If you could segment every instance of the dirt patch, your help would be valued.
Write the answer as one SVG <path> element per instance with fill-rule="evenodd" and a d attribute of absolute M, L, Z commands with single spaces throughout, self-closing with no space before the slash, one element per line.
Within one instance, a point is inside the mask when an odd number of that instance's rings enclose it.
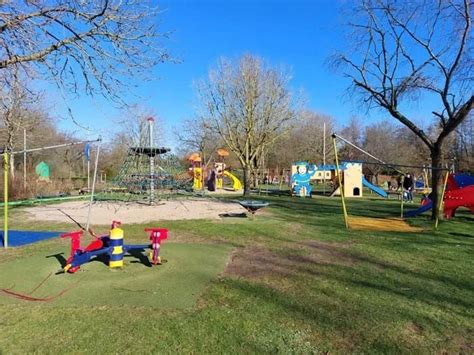
<path fill-rule="evenodd" d="M 300 244 L 311 249 L 311 255 L 318 260 L 319 263 L 323 264 L 340 265 L 344 265 L 348 266 L 355 265 L 357 261 L 348 251 L 353 244 L 354 243 L 332 243 L 312 240 L 310 241 L 303 242 Z"/>
<path fill-rule="evenodd" d="M 200 219 L 220 219 L 219 215 L 223 213 L 241 213 L 246 211 L 237 203 L 233 203 L 204 199 L 189 199 L 185 200 L 171 200 L 152 206 L 133 203 L 103 202 L 96 202 L 92 205 L 91 214 L 91 224 L 96 225 L 107 225 L 113 220 L 118 220 L 127 223 L 143 223 L 152 221 L 167 220 Z M 40 206 L 25 208 L 24 211 L 28 213 L 28 218 L 34 220 L 40 221 L 71 222 L 70 216 L 80 223 L 86 223 L 88 212 L 88 203 L 81 201 L 75 201 L 51 205 Z"/>
<path fill-rule="evenodd" d="M 406 326 L 405 328 L 407 332 L 408 333 L 413 335 L 420 336 L 422 335 L 423 329 L 422 327 L 412 322 L 409 322 Z"/>
<path fill-rule="evenodd" d="M 343 265 L 347 266 L 354 265 L 356 262 L 345 249 L 349 248 L 350 244 L 334 243 L 328 243 L 317 241 L 307 241 L 299 244 L 300 248 L 293 254 L 280 254 L 259 246 L 249 247 L 234 250 L 223 274 L 252 279 L 258 279 L 270 276 L 277 277 L 283 277 L 291 275 L 296 271 L 306 272 L 312 274 L 319 274 L 315 266 L 332 265 Z"/>
<path fill-rule="evenodd" d="M 473 330 L 468 330 L 466 333 L 448 337 L 445 341 L 450 344 L 449 348 L 442 348 L 435 353 L 439 354 L 449 354 L 453 353 L 464 354 L 474 354 L 474 342 L 472 341 L 474 334 Z"/>
<path fill-rule="evenodd" d="M 287 269 L 292 263 L 288 261 L 286 262 L 280 257 L 266 248 L 260 247 L 246 247 L 246 248 L 234 250 L 226 267 L 224 274 L 229 275 L 253 279 L 271 275 L 289 275 L 291 272 Z"/>

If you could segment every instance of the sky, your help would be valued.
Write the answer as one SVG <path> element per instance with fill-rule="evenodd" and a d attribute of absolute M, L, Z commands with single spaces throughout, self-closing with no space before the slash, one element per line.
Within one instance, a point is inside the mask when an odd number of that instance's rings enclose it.
<path fill-rule="evenodd" d="M 346 1 L 322 0 L 238 0 L 203 0 L 199 1 L 177 0 L 163 0 L 158 3 L 163 11 L 160 21 L 161 31 L 171 32 L 170 38 L 161 43 L 179 63 L 167 63 L 158 65 L 150 74 L 153 80 L 141 83 L 126 98 L 130 102 L 136 102 L 142 107 L 150 109 L 160 117 L 167 137 L 166 144 L 176 148 L 177 143 L 173 137 L 173 127 L 177 127 L 184 119 L 193 117 L 197 103 L 192 81 L 204 78 L 220 57 L 236 58 L 247 53 L 259 56 L 275 66 L 287 66 L 292 74 L 291 86 L 294 91 L 303 90 L 307 108 L 333 117 L 339 126 L 346 124 L 351 115 L 366 116 L 366 112 L 358 109 L 345 92 L 350 82 L 340 74 L 327 66 L 328 57 L 336 51 L 344 48 L 345 44 L 341 27 L 344 21 L 340 7 L 351 3 Z M 105 140 L 109 140 L 118 128 L 116 124 L 121 114 L 112 104 L 98 98 L 81 97 L 66 103 L 53 93 L 49 98 L 52 115 L 65 118 L 59 121 L 60 127 L 85 138 L 101 135 Z M 90 131 L 78 127 L 67 115 L 67 107 L 71 108 L 76 121 Z M 369 119 L 376 120 L 384 115 L 380 113 L 372 113 Z"/>

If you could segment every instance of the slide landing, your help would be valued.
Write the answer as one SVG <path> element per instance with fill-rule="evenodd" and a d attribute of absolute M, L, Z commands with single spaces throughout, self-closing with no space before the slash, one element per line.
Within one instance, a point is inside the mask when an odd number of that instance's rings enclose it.
<path fill-rule="evenodd" d="M 388 194 L 381 188 L 368 182 L 364 176 L 362 178 L 362 185 L 368 188 L 382 197 L 387 198 L 388 196 Z"/>
<path fill-rule="evenodd" d="M 233 183 L 233 187 L 235 191 L 241 190 L 242 189 L 242 185 L 239 179 L 234 175 L 227 171 L 224 171 L 224 175 L 232 179 Z"/>
<path fill-rule="evenodd" d="M 403 214 L 404 218 L 408 218 L 417 216 L 427 211 L 431 210 L 432 206 L 432 202 L 430 200 L 430 202 L 423 206 L 415 210 L 409 211 L 408 211 Z"/>

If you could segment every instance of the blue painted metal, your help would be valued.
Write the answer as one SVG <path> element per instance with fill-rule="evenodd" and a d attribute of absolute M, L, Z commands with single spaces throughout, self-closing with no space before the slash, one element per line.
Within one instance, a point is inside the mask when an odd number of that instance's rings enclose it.
<path fill-rule="evenodd" d="M 79 254 L 76 254 L 71 262 L 71 267 L 76 267 L 86 263 L 90 261 L 93 257 L 104 254 L 108 254 L 110 255 L 112 248 L 110 247 L 105 247 L 107 248 L 103 248 L 96 250 Z"/>
<path fill-rule="evenodd" d="M 429 203 L 415 210 L 407 211 L 403 214 L 404 218 L 408 218 L 417 216 L 427 211 L 432 209 L 432 202 L 430 201 Z"/>
<path fill-rule="evenodd" d="M 388 194 L 381 188 L 368 182 L 364 176 L 362 176 L 362 184 L 366 187 L 368 188 L 382 197 L 387 198 L 388 198 Z"/>
<path fill-rule="evenodd" d="M 54 238 L 59 236 L 64 232 L 46 231 L 31 231 L 13 230 L 9 230 L 8 234 L 9 238 L 9 246 L 14 247 L 35 243 L 44 240 Z M 3 246 L 3 231 L 0 231 L 0 245 Z"/>
<path fill-rule="evenodd" d="M 454 180 L 455 178 L 456 183 L 459 187 L 460 188 L 465 188 L 463 187 L 474 185 L 474 176 L 473 176 L 466 174 L 453 174 Z"/>

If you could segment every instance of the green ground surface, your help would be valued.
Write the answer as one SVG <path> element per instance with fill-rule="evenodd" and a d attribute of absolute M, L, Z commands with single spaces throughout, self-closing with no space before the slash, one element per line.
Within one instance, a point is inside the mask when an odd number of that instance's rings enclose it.
<path fill-rule="evenodd" d="M 169 242 L 163 245 L 162 256 L 169 261 L 156 269 L 128 262 L 124 271 L 112 272 L 99 262 L 84 266 L 83 272 L 75 275 L 59 275 L 53 286 L 59 288 L 82 277 L 82 281 L 61 298 L 47 305 L 0 298 L 0 350 L 6 353 L 43 352 L 87 352 L 102 353 L 123 352 L 197 352 L 201 353 L 268 352 L 318 353 L 323 352 L 373 352 L 472 353 L 474 333 L 474 250 L 473 215 L 459 213 L 453 221 L 442 221 L 438 232 L 433 232 L 432 223 L 426 216 L 409 222 L 426 230 L 416 233 L 345 231 L 338 200 L 320 197 L 309 199 L 264 196 L 272 205 L 254 218 L 229 218 L 221 220 L 171 221 L 157 223 L 171 230 Z M 47 255 L 68 250 L 67 241 L 51 240 L 26 247 L 0 252 L 0 287 L 14 287 L 18 290 L 27 290 L 57 266 L 57 261 Z M 347 200 L 351 215 L 379 217 L 397 216 L 400 208 L 397 202 L 365 199 Z M 143 239 L 143 225 L 125 225 L 126 236 L 134 243 Z M 12 228 L 22 229 L 28 225 L 19 209 L 13 209 Z M 75 226 L 35 224 L 35 229 L 64 230 Z"/>
<path fill-rule="evenodd" d="M 57 294 L 66 288 L 70 291 L 50 302 L 44 304 L 51 307 L 60 306 L 70 307 L 83 306 L 145 306 L 163 309 L 182 309 L 194 306 L 204 287 L 222 271 L 229 254 L 230 247 L 225 245 L 187 244 L 174 243 L 166 246 L 166 262 L 157 267 L 148 267 L 133 257 L 126 257 L 124 270 L 108 270 L 107 265 L 99 261 L 90 263 L 82 267 L 81 272 L 74 274 L 54 275 L 62 267 L 57 258 L 67 257 L 67 249 L 50 243 L 50 247 L 44 248 L 40 254 L 36 253 L 28 257 L 28 262 L 20 258 L 4 263 L 0 263 L 0 287 L 11 287 L 16 292 L 27 293 L 35 288 L 43 278 L 48 277 L 43 286 L 38 288 L 32 295 L 39 298 Z M 20 304 L 25 302 L 15 298 L 3 297 L 0 300 L 1 305 Z"/>

